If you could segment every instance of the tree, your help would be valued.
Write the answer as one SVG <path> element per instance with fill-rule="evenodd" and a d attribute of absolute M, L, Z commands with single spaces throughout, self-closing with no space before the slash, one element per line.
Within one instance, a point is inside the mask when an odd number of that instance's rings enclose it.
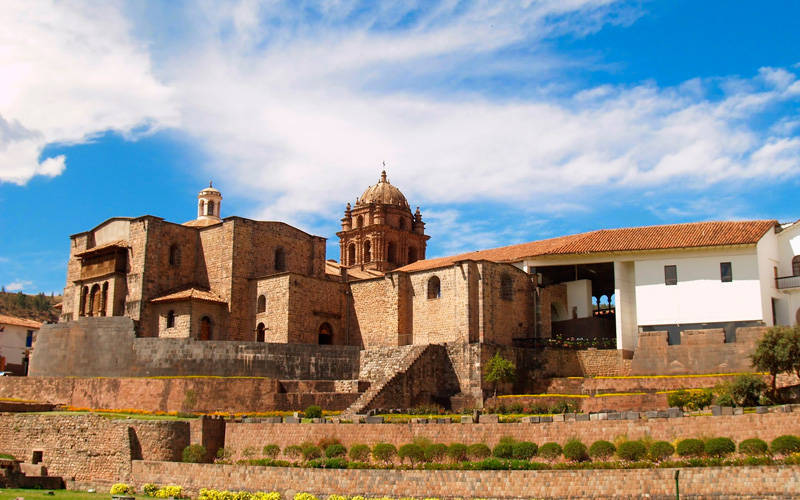
<path fill-rule="evenodd" d="M 494 396 L 497 397 L 497 387 L 498 383 L 506 383 L 514 381 L 516 374 L 515 364 L 501 356 L 497 351 L 492 358 L 488 362 L 486 368 L 485 379 L 486 381 L 494 384 Z"/>
<path fill-rule="evenodd" d="M 793 354 L 800 348 L 797 344 L 800 340 L 800 335 L 795 333 L 796 328 L 780 326 L 774 326 L 769 329 L 759 342 L 751 358 L 753 364 L 757 369 L 768 372 L 771 376 L 771 390 L 774 397 L 777 393 L 776 380 L 778 374 L 795 370 L 798 363 Z"/>

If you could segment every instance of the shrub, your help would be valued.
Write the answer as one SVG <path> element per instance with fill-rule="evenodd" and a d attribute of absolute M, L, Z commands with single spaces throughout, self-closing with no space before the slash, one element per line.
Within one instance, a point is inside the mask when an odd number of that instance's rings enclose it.
<path fill-rule="evenodd" d="M 372 454 L 375 459 L 382 461 L 386 463 L 390 463 L 394 458 L 397 454 L 397 450 L 395 446 L 391 444 L 387 443 L 377 443 L 372 450 Z"/>
<path fill-rule="evenodd" d="M 467 460 L 467 446 L 461 443 L 453 443 L 448 447 L 447 451 L 447 455 L 450 460 L 454 462 L 459 462 Z"/>
<path fill-rule="evenodd" d="M 263 456 L 268 458 L 275 459 L 280 452 L 280 447 L 275 444 L 269 444 L 263 447 L 262 452 Z"/>
<path fill-rule="evenodd" d="M 342 457 L 346 455 L 347 451 L 343 445 L 339 444 L 330 444 L 324 449 L 325 455 L 328 458 Z"/>
<path fill-rule="evenodd" d="M 110 493 L 112 495 L 134 495 L 135 491 L 134 487 L 125 483 L 117 483 L 111 486 Z"/>
<path fill-rule="evenodd" d="M 339 438 L 333 437 L 325 437 L 321 439 L 317 442 L 317 446 L 319 446 L 321 450 L 325 450 L 329 445 L 336 444 L 341 444 L 340 440 L 337 439 Z"/>
<path fill-rule="evenodd" d="M 309 405 L 305 410 L 303 415 L 307 418 L 322 418 L 322 408 L 317 405 Z"/>
<path fill-rule="evenodd" d="M 549 460 L 553 460 L 561 456 L 563 451 L 561 447 L 558 443 L 552 442 L 547 442 L 540 446 L 537 451 L 537 455 L 541 457 Z"/>
<path fill-rule="evenodd" d="M 738 375 L 731 384 L 730 389 L 731 395 L 735 402 L 740 406 L 757 406 L 762 393 L 767 390 L 767 385 L 759 375 Z"/>
<path fill-rule="evenodd" d="M 142 486 L 142 490 L 145 495 L 146 496 L 150 497 L 154 497 L 159 488 L 159 486 L 153 483 L 147 483 Z"/>
<path fill-rule="evenodd" d="M 577 439 L 571 439 L 563 446 L 563 455 L 569 460 L 576 462 L 580 462 L 588 460 L 589 457 L 587 448 L 584 443 Z"/>
<path fill-rule="evenodd" d="M 300 445 L 303 458 L 306 461 L 322 457 L 322 451 L 319 447 L 312 443 L 308 442 L 305 442 Z"/>
<path fill-rule="evenodd" d="M 474 443 L 476 444 L 469 445 L 467 449 L 467 454 L 470 459 L 474 460 L 478 460 L 483 459 L 491 455 L 491 451 L 488 446 L 482 443 Z"/>
<path fill-rule="evenodd" d="M 558 414 L 569 413 L 573 413 L 577 412 L 578 408 L 577 404 L 567 401 L 560 401 L 553 406 L 549 409 L 549 413 Z"/>
<path fill-rule="evenodd" d="M 794 453 L 800 452 L 800 438 L 793 435 L 782 435 L 772 441 L 770 445 L 770 449 L 774 454 L 783 455 L 788 455 Z"/>
<path fill-rule="evenodd" d="M 648 451 L 648 458 L 653 461 L 657 462 L 662 461 L 670 457 L 675 453 L 675 449 L 669 442 L 663 441 L 657 441 L 652 443 Z"/>
<path fill-rule="evenodd" d="M 157 498 L 167 498 L 171 497 L 176 498 L 184 498 L 183 490 L 181 486 L 173 485 L 168 485 L 160 488 L 156 491 L 155 496 Z"/>
<path fill-rule="evenodd" d="M 326 500 L 347 500 L 349 499 L 345 496 L 332 494 L 328 496 Z"/>
<path fill-rule="evenodd" d="M 704 448 L 706 455 L 713 457 L 723 457 L 735 452 L 736 448 L 735 444 L 731 439 L 724 437 L 720 437 L 716 438 L 713 438 L 706 441 Z"/>
<path fill-rule="evenodd" d="M 448 448 L 445 444 L 435 443 L 436 444 L 431 444 L 424 448 L 424 456 L 425 460 L 430 462 L 432 461 L 439 462 L 446 456 Z"/>
<path fill-rule="evenodd" d="M 639 461 L 647 454 L 647 450 L 644 444 L 640 441 L 625 441 L 619 445 L 616 452 L 618 457 L 624 460 L 632 462 Z"/>
<path fill-rule="evenodd" d="M 739 452 L 749 456 L 765 455 L 768 451 L 769 448 L 766 442 L 760 439 L 756 438 L 751 438 L 740 442 L 739 447 Z"/>
<path fill-rule="evenodd" d="M 296 460 L 303 456 L 303 450 L 301 446 L 297 445 L 289 445 L 284 450 L 284 454 L 291 459 Z"/>
<path fill-rule="evenodd" d="M 318 500 L 318 498 L 311 494 L 302 492 L 294 495 L 293 500 Z"/>
<path fill-rule="evenodd" d="M 523 413 L 524 409 L 523 405 L 520 403 L 515 403 L 510 406 L 511 413 L 518 414 L 519 414 Z"/>
<path fill-rule="evenodd" d="M 412 465 L 422 460 L 426 457 L 424 451 L 419 445 L 412 443 L 401 445 L 397 453 L 402 463 L 407 457 Z"/>
<path fill-rule="evenodd" d="M 527 441 L 521 441 L 513 444 L 513 449 L 512 454 L 513 458 L 523 460 L 528 460 L 537 455 L 538 447 L 535 443 Z"/>
<path fill-rule="evenodd" d="M 610 442 L 603 440 L 598 440 L 593 443 L 590 447 L 588 451 L 590 456 L 594 459 L 606 460 L 613 455 L 616 451 L 616 447 Z"/>
<path fill-rule="evenodd" d="M 205 447 L 199 444 L 192 444 L 184 448 L 182 452 L 182 461 L 185 463 L 199 463 L 203 462 L 207 452 Z"/>
<path fill-rule="evenodd" d="M 672 407 L 684 408 L 686 406 L 688 399 L 688 391 L 684 390 L 680 390 L 673 393 L 669 393 L 667 396 L 667 401 L 669 406 Z"/>
<path fill-rule="evenodd" d="M 513 444 L 506 442 L 499 442 L 494 448 L 492 452 L 493 456 L 499 458 L 512 458 L 513 454 Z"/>
<path fill-rule="evenodd" d="M 678 442 L 676 449 L 678 455 L 682 457 L 699 457 L 705 452 L 705 446 L 702 440 L 698 439 L 685 439 Z"/>
<path fill-rule="evenodd" d="M 222 463 L 229 463 L 233 455 L 233 450 L 222 447 L 217 450 L 216 461 Z"/>
<path fill-rule="evenodd" d="M 362 462 L 368 460 L 370 454 L 370 450 L 368 446 L 364 444 L 353 444 L 350 448 L 348 455 L 351 460 L 356 461 Z"/>
<path fill-rule="evenodd" d="M 717 396 L 715 401 L 717 405 L 722 406 L 734 407 L 736 404 L 731 393 L 729 384 L 728 384 L 718 386 L 715 390 L 717 391 Z"/>

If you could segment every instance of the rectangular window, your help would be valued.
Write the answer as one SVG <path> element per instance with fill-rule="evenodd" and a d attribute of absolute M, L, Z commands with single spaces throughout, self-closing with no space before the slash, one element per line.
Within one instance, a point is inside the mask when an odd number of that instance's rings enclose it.
<path fill-rule="evenodd" d="M 664 267 L 665 281 L 665 285 L 677 285 L 677 265 L 665 265 Z"/>
<path fill-rule="evenodd" d="M 34 332 L 32 330 L 28 330 L 27 332 L 26 339 L 26 347 L 30 348 L 31 347 L 32 347 L 33 340 L 33 336 Z"/>
<path fill-rule="evenodd" d="M 720 273 L 722 282 L 732 282 L 732 266 L 731 262 L 721 262 L 720 265 Z"/>

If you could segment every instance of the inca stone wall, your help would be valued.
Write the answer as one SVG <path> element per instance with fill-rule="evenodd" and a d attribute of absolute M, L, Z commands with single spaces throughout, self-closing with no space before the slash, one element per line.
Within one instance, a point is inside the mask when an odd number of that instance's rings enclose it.
<path fill-rule="evenodd" d="M 195 493 L 204 487 L 222 490 L 278 491 L 288 499 L 298 492 L 308 492 L 323 498 L 330 494 L 378 497 L 499 498 L 640 498 L 647 491 L 647 498 L 668 500 L 675 498 L 674 469 L 597 470 L 492 471 L 356 470 L 337 470 L 198 464 L 134 461 L 132 475 L 137 486 L 149 482 L 160 484 L 176 483 Z M 800 466 L 765 466 L 759 467 L 681 468 L 680 477 L 681 494 L 688 498 L 789 498 L 800 495 Z"/>

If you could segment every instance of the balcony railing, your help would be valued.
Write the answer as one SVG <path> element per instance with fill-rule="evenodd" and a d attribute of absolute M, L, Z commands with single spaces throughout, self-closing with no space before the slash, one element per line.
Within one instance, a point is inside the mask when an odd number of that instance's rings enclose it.
<path fill-rule="evenodd" d="M 779 289 L 797 288 L 800 287 L 800 275 L 793 276 L 781 277 L 776 278 L 776 287 Z"/>

